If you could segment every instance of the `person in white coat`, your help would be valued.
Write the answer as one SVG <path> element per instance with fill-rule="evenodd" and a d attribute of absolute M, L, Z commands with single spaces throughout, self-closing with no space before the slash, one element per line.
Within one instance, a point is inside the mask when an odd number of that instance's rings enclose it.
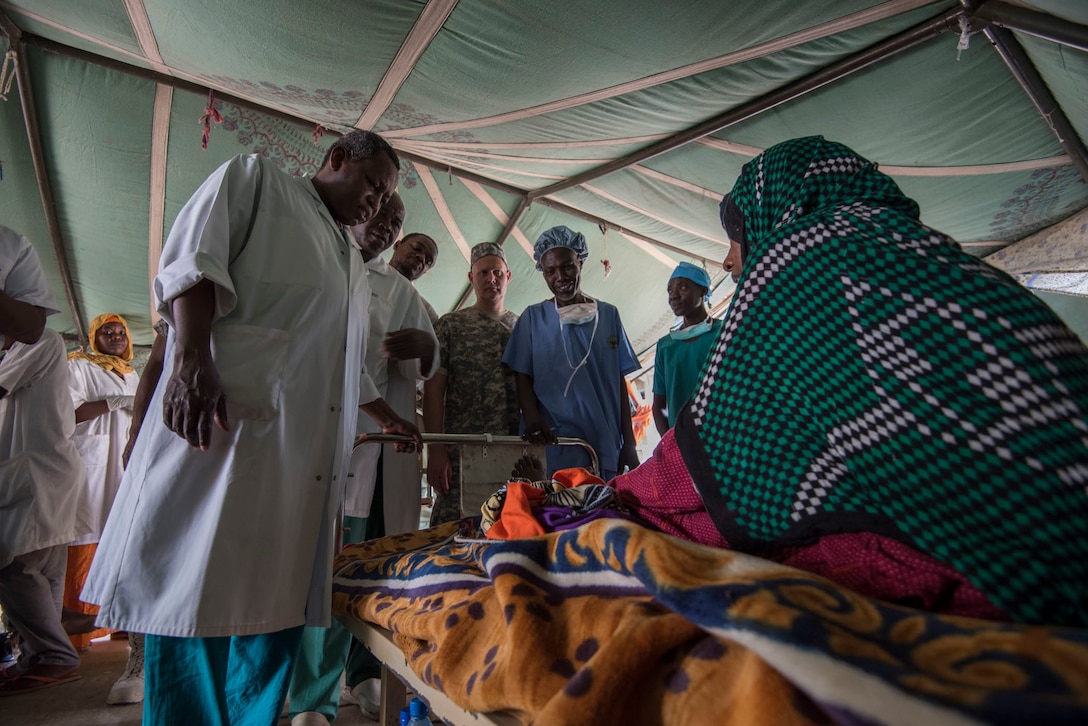
<path fill-rule="evenodd" d="M 369 328 L 365 358 L 366 368 L 379 392 L 399 416 L 408 419 L 414 416 L 414 382 L 429 377 L 437 366 L 437 342 L 422 298 L 409 281 L 379 256 L 393 244 L 404 222 L 405 208 L 399 196 L 395 193 L 375 217 L 351 230 L 364 262 L 371 289 Z M 398 453 L 391 447 L 378 444 L 364 444 L 354 448 L 344 502 L 343 539 L 345 545 L 379 536 L 417 529 L 421 510 L 418 456 L 414 453 Z M 361 658 L 348 630 L 335 621 L 330 628 L 306 628 L 292 677 L 289 698 L 289 714 L 294 725 L 327 723 L 336 717 L 339 704 L 339 682 L 350 650 L 348 681 L 352 685 L 351 666 Z M 357 433 L 374 433 L 380 430 L 368 417 L 359 415 Z M 396 396 L 395 380 L 409 389 L 409 396 Z M 374 521 L 385 522 L 386 532 L 373 530 Z M 416 476 L 398 476 L 405 468 Z M 382 493 L 375 497 L 377 487 Z"/>
<path fill-rule="evenodd" d="M 44 330 L 47 316 L 58 313 L 55 300 L 46 283 L 37 253 L 26 237 L 5 226 L 0 225 L 0 349 L 6 349 L 7 342 L 12 340 L 31 345 L 39 340 Z"/>
<path fill-rule="evenodd" d="M 26 238 L 0 225 L 0 383 L 0 606 L 22 641 L 19 661 L 0 674 L 0 697 L 30 692 L 79 679 L 79 658 L 61 623 L 61 602 L 67 558 L 67 543 L 88 531 L 77 518 L 83 495 L 83 467 L 71 438 L 75 424 L 67 388 L 67 373 L 63 343 L 57 332 L 43 328 L 46 316 L 59 311 L 47 286 L 36 254 Z"/>
<path fill-rule="evenodd" d="M 87 510 L 84 514 L 93 530 L 69 544 L 64 604 L 67 610 L 80 614 L 97 613 L 97 608 L 79 600 L 79 595 L 123 474 L 121 456 L 132 417 L 132 404 L 139 377 L 131 365 L 133 350 L 126 321 L 120 315 L 105 313 L 91 320 L 88 335 L 88 349 L 68 353 L 69 391 L 75 412 L 76 427 L 73 439 L 86 469 Z M 76 647 L 89 647 L 91 633 L 72 636 Z"/>
<path fill-rule="evenodd" d="M 339 509 L 359 404 L 389 432 L 419 436 L 415 426 L 396 415 L 378 395 L 363 366 L 369 295 L 364 266 L 346 230 L 371 218 L 394 191 L 400 161 L 386 141 L 371 132 L 353 131 L 333 143 L 314 177 L 292 177 L 262 155 L 236 156 L 213 173 L 182 208 L 165 243 L 154 287 L 157 310 L 170 325 L 162 375 L 148 410 L 163 413 L 144 420 L 92 566 L 82 599 L 102 606 L 97 624 L 146 634 L 144 724 L 271 724 L 277 720 L 304 625 L 328 627 L 331 616 L 331 569 Z"/>
<path fill-rule="evenodd" d="M 106 312 L 92 319 L 89 328 L 87 349 L 68 353 L 69 391 L 75 411 L 76 430 L 73 439 L 86 468 L 87 518 L 92 531 L 69 544 L 64 594 L 65 625 L 77 650 L 88 648 L 93 638 L 108 634 L 109 630 L 95 630 L 93 623 L 99 608 L 82 601 L 80 595 L 123 474 L 123 453 L 132 416 L 133 401 L 140 377 L 131 364 L 134 354 L 127 321 L 119 315 Z M 140 703 L 143 698 L 143 635 L 129 632 L 130 655 L 126 667 L 107 695 L 107 704 Z"/>

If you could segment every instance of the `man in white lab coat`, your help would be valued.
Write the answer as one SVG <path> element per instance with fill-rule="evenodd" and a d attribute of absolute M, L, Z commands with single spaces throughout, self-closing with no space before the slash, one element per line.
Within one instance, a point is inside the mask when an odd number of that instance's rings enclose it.
<path fill-rule="evenodd" d="M 0 696 L 23 694 L 79 679 L 79 658 L 61 624 L 61 603 L 67 559 L 67 543 L 92 529 L 77 517 L 84 495 L 84 468 L 71 438 L 76 423 L 68 393 L 68 372 L 63 342 L 56 332 L 44 329 L 46 316 L 58 312 L 55 300 L 46 285 L 36 253 L 26 238 L 0 225 L 0 606 L 22 640 L 20 660 L 0 676 Z"/>
<path fill-rule="evenodd" d="M 366 368 L 378 391 L 400 417 L 410 419 L 415 416 L 414 393 L 417 382 L 430 376 L 437 367 L 437 342 L 422 298 L 409 281 L 380 257 L 395 241 L 404 222 L 405 209 L 400 197 L 395 193 L 374 218 L 351 229 L 364 261 L 371 290 L 369 328 L 365 358 Z M 363 444 L 353 451 L 344 503 L 344 544 L 356 543 L 377 536 L 418 529 L 421 504 L 417 453 L 395 453 L 392 448 L 377 444 Z M 352 637 L 344 627 L 335 621 L 329 629 L 306 629 L 292 678 L 289 699 L 292 724 L 311 724 L 334 719 L 338 710 L 340 676 Z M 380 430 L 368 416 L 359 415 L 357 432 L 371 434 Z M 374 532 L 367 524 L 375 519 L 385 522 L 385 531 Z M 404 468 L 415 472 L 415 476 L 399 477 L 395 473 Z M 409 391 L 409 396 L 396 396 L 398 384 Z M 382 487 L 383 496 L 374 500 L 376 486 Z M 383 513 L 374 511 L 384 497 Z M 404 466 L 391 465 L 395 459 L 403 459 Z"/>
<path fill-rule="evenodd" d="M 267 724 L 276 722 L 304 625 L 328 627 L 331 613 L 331 571 L 336 523 L 360 401 L 385 431 L 419 436 L 414 425 L 400 418 L 380 399 L 363 366 L 369 294 L 364 267 L 346 228 L 370 219 L 394 191 L 399 163 L 394 150 L 377 134 L 355 130 L 333 143 L 315 177 L 291 177 L 260 155 L 234 157 L 211 175 L 182 209 L 165 244 L 154 288 L 158 311 L 170 324 L 163 373 L 149 408 L 163 413 L 145 420 L 101 540 L 82 599 L 101 605 L 98 625 L 146 634 L 144 724 L 242 723 Z"/>

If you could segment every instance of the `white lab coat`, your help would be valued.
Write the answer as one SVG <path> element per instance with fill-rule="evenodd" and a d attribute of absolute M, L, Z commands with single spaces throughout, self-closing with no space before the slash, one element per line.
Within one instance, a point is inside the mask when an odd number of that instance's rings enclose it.
<path fill-rule="evenodd" d="M 363 262 L 325 207 L 310 179 L 289 176 L 261 156 L 238 156 L 215 171 L 181 210 L 165 245 L 154 287 L 159 313 L 170 322 L 164 369 L 102 537 L 81 599 L 101 605 L 98 623 L 106 627 L 167 636 L 206 637 L 268 633 L 302 625 L 328 627 L 331 613 L 331 573 L 337 517 L 353 438 L 358 404 L 378 397 L 363 368 L 369 294 Z M 198 451 L 164 426 L 161 417 L 164 388 L 171 375 L 176 341 L 170 302 L 203 278 L 215 282 L 212 352 L 226 396 L 230 432 L 214 428 L 208 451 Z"/>
<path fill-rule="evenodd" d="M 16 300 L 43 308 L 48 316 L 60 312 L 56 302 L 45 281 L 43 272 L 37 254 L 27 238 L 0 224 L 0 289 Z"/>
<path fill-rule="evenodd" d="M 91 528 L 91 532 L 70 543 L 74 545 L 97 543 L 111 508 L 123 475 L 122 454 L 127 443 L 127 434 L 132 421 L 132 410 L 118 409 L 77 424 L 72 439 L 82 459 L 86 473 L 86 510 L 83 515 Z M 74 410 L 87 402 L 100 401 L 112 396 L 134 396 L 140 379 L 134 370 L 121 377 L 85 359 L 77 358 L 69 361 L 69 392 Z"/>
<path fill-rule="evenodd" d="M 37 344 L 13 343 L 0 362 L 0 386 L 9 392 L 0 401 L 0 568 L 6 567 L 16 556 L 70 542 L 89 530 L 80 525 L 77 515 L 83 505 L 83 468 L 71 437 L 75 424 L 68 389 L 68 375 L 63 341 L 56 332 L 46 329 Z"/>
<path fill-rule="evenodd" d="M 387 333 L 410 328 L 420 329 L 434 337 L 433 327 L 422 298 L 409 281 L 379 257 L 367 262 L 368 278 L 371 289 L 370 324 L 366 354 L 366 368 L 382 396 L 394 411 L 405 420 L 415 421 L 415 393 L 417 380 L 429 378 L 438 367 L 439 361 L 436 337 L 434 355 L 428 366 L 421 366 L 418 358 L 393 365 L 382 355 L 381 345 Z M 396 453 L 392 445 L 384 445 L 383 474 L 384 519 L 386 535 L 418 529 L 420 516 L 420 471 L 418 453 Z M 349 516 L 368 517 L 373 499 L 379 444 L 365 444 L 356 448 L 352 458 L 352 475 L 346 492 L 344 513 Z M 358 416 L 358 433 L 379 432 L 380 428 L 368 415 Z M 420 372 L 423 367 L 429 368 L 426 377 Z"/>

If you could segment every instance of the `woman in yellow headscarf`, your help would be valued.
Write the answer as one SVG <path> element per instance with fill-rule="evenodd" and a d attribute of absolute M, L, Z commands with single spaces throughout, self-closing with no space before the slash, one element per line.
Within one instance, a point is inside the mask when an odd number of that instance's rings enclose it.
<path fill-rule="evenodd" d="M 132 367 L 133 350 L 126 321 L 117 314 L 102 314 L 91 320 L 88 349 L 69 354 L 70 393 L 75 411 L 76 428 L 73 440 L 82 457 L 87 475 L 87 508 L 84 514 L 92 528 L 91 533 L 78 539 L 70 546 L 64 598 L 64 609 L 77 613 L 94 614 L 99 609 L 78 599 L 87 575 L 99 538 L 120 483 L 123 471 L 121 458 L 132 417 L 133 400 L 139 377 Z M 96 631 L 72 636 L 73 644 L 80 650 L 89 646 L 91 638 L 109 631 Z"/>

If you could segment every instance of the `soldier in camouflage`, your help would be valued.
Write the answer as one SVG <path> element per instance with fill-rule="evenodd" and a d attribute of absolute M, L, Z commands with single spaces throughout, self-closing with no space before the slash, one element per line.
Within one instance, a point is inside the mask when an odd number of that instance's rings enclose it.
<path fill-rule="evenodd" d="M 477 300 L 472 307 L 446 314 L 434 326 L 440 349 L 440 368 L 424 385 L 424 423 L 427 433 L 489 433 L 497 435 L 513 435 L 517 433 L 519 412 L 514 374 L 500 363 L 502 356 L 518 316 L 503 307 L 510 274 L 502 247 L 493 243 L 480 243 L 472 249 L 469 279 Z M 460 519 L 460 502 L 459 459 L 457 447 L 433 444 L 428 447 L 427 479 L 437 494 L 429 526 Z"/>

